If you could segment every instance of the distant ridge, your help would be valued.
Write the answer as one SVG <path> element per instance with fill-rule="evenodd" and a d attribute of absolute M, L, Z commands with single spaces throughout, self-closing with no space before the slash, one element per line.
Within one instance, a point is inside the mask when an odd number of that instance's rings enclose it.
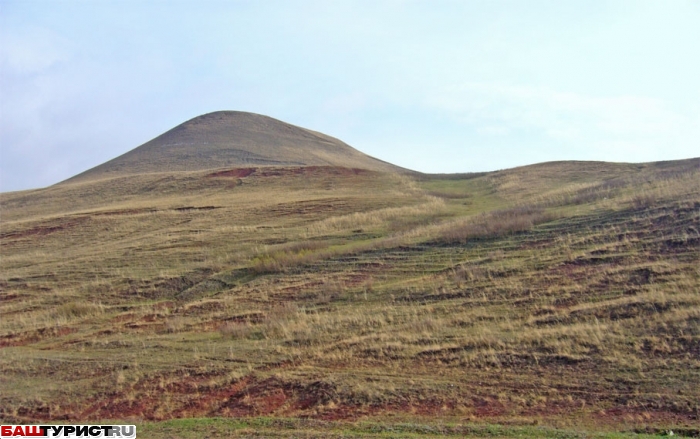
<path fill-rule="evenodd" d="M 219 111 L 199 116 L 187 121 L 134 149 L 122 155 L 66 180 L 70 182 L 106 178 L 123 175 L 162 172 L 192 171 L 242 166 L 338 166 L 388 172 L 407 172 L 407 170 L 368 156 L 337 139 L 314 131 L 292 125 L 267 116 L 252 113 L 235 111 Z"/>

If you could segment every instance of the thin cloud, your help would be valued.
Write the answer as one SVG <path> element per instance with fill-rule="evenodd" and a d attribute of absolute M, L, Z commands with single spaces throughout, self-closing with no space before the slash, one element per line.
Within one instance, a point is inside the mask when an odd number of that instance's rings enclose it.
<path fill-rule="evenodd" d="M 472 82 L 445 89 L 428 97 L 428 104 L 462 123 L 474 127 L 483 136 L 497 136 L 524 131 L 537 131 L 544 138 L 570 146 L 586 145 L 606 152 L 608 157 L 618 157 L 629 149 L 629 145 L 634 145 L 641 159 L 670 141 L 679 142 L 691 140 L 696 136 L 694 119 L 672 110 L 661 100 L 642 96 L 594 96 L 556 90 L 549 88 L 506 84 L 494 82 Z"/>

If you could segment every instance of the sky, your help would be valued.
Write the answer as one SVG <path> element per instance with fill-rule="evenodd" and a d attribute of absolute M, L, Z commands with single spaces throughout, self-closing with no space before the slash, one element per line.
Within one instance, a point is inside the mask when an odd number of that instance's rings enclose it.
<path fill-rule="evenodd" d="M 506 0 L 258 1 L 0 0 L 0 192 L 46 187 L 124 153 L 195 116 L 218 110 L 238 110 L 263 114 L 339 138 L 367 154 L 414 170 L 436 173 L 489 171 L 554 160 L 597 160 L 631 163 L 700 157 L 700 1 Z"/>

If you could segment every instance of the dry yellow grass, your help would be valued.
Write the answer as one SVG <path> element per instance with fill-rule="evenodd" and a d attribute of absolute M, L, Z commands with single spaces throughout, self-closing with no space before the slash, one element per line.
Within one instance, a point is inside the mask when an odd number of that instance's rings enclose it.
<path fill-rule="evenodd" d="M 628 165 L 560 163 L 463 178 L 438 177 L 417 179 L 369 171 L 355 173 L 336 168 L 261 168 L 246 177 L 204 171 L 122 177 L 1 195 L 0 355 L 1 419 L 14 422 L 44 419 L 159 419 L 200 416 L 307 416 L 322 419 L 386 419 L 391 416 L 437 419 L 633 428 L 698 425 L 700 321 L 700 192 L 697 160 L 665 164 Z"/>

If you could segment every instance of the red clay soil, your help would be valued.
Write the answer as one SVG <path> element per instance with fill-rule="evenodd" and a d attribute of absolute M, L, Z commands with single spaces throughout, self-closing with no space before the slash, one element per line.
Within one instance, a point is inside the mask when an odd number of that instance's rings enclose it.
<path fill-rule="evenodd" d="M 255 173 L 256 169 L 254 168 L 236 168 L 238 169 L 233 169 L 215 172 L 207 175 L 207 177 L 213 178 L 216 177 L 227 177 L 242 178 L 247 177 Z"/>
<path fill-rule="evenodd" d="M 264 168 L 238 168 L 227 170 L 219 171 L 206 175 L 210 178 L 224 177 L 241 178 L 247 177 L 254 174 L 261 177 L 266 177 L 289 176 L 293 175 L 302 176 L 351 176 L 371 174 L 375 172 L 357 168 L 349 168 L 334 166 L 306 166 L 304 167 Z"/>
<path fill-rule="evenodd" d="M 63 327 L 61 328 L 42 328 L 37 330 L 33 330 L 20 333 L 10 334 L 0 336 L 0 348 L 4 347 L 21 346 L 37 342 L 48 337 L 54 338 L 55 337 L 60 337 L 77 331 L 75 328 Z"/>
<path fill-rule="evenodd" d="M 305 167 L 283 168 L 263 168 L 259 169 L 260 175 L 264 177 L 277 176 L 299 175 L 310 176 L 345 176 L 364 175 L 374 173 L 368 170 L 355 168 L 349 168 L 334 166 L 307 166 Z"/>
<path fill-rule="evenodd" d="M 43 406 L 21 407 L 18 412 L 24 422 L 36 422 L 42 420 L 70 420 L 77 421 L 137 418 L 151 420 L 196 417 L 222 417 L 277 416 L 353 421 L 368 418 L 380 419 L 393 415 L 439 419 L 456 419 L 503 423 L 539 421 L 546 424 L 561 419 L 575 419 L 592 425 L 629 428 L 648 425 L 696 425 L 697 421 L 691 413 L 678 413 L 663 409 L 633 408 L 617 405 L 601 410 L 588 405 L 584 408 L 577 403 L 562 405 L 562 401 L 548 402 L 529 408 L 512 404 L 488 395 L 463 394 L 454 399 L 433 395 L 423 398 L 404 397 L 398 396 L 389 401 L 372 403 L 346 400 L 352 395 L 343 394 L 333 383 L 322 381 L 305 382 L 287 381 L 274 377 L 260 379 L 250 376 L 213 389 L 209 383 L 216 372 L 188 375 L 177 381 L 162 385 L 157 377 L 145 378 L 133 387 L 97 396 L 85 405 L 61 406 L 60 412 Z"/>
<path fill-rule="evenodd" d="M 78 226 L 89 220 L 89 217 L 79 217 L 74 219 L 57 224 L 38 225 L 27 229 L 4 233 L 0 234 L 0 239 L 14 239 L 35 236 L 44 236 Z"/>
<path fill-rule="evenodd" d="M 89 213 L 89 216 L 114 216 L 129 215 L 133 215 L 145 213 L 151 213 L 159 211 L 154 208 L 140 208 L 138 209 L 123 209 L 106 211 L 94 212 Z"/>
<path fill-rule="evenodd" d="M 642 406 L 634 407 L 611 399 L 599 400 L 593 395 L 585 400 L 546 400 L 530 405 L 519 404 L 495 395 L 497 388 L 483 387 L 480 382 L 449 395 L 436 392 L 427 394 L 405 393 L 388 395 L 380 400 L 370 401 L 359 395 L 349 394 L 332 382 L 286 380 L 276 377 L 257 377 L 253 374 L 227 384 L 221 382 L 221 371 L 197 372 L 180 370 L 167 375 L 144 377 L 136 384 L 55 409 L 48 410 L 42 405 L 21 407 L 23 422 L 64 419 L 77 421 L 137 418 L 151 420 L 161 420 L 170 418 L 276 416 L 352 421 L 367 418 L 381 419 L 393 415 L 432 418 L 449 418 L 489 422 L 528 422 L 536 420 L 545 424 L 560 419 L 567 419 L 594 425 L 621 426 L 628 428 L 647 425 L 698 425 L 697 413 L 683 408 Z M 291 367 L 289 363 L 269 365 L 259 371 Z"/>
<path fill-rule="evenodd" d="M 193 417 L 233 417 L 266 416 L 299 417 L 327 420 L 356 420 L 364 418 L 381 418 L 394 415 L 431 418 L 452 418 L 498 422 L 520 419 L 539 420 L 543 421 L 577 417 L 584 417 L 596 425 L 693 425 L 697 423 L 691 412 L 674 412 L 667 409 L 633 408 L 614 404 L 602 411 L 593 404 L 582 406 L 580 402 L 549 401 L 530 407 L 514 404 L 473 388 L 451 395 L 414 395 L 410 393 L 388 396 L 386 401 L 362 401 L 338 388 L 334 383 L 319 380 L 310 382 L 288 381 L 275 377 L 259 378 L 249 376 L 228 384 L 212 384 L 220 372 L 215 371 L 202 373 L 178 371 L 182 378 L 174 381 L 168 376 L 144 378 L 135 385 L 94 397 L 91 401 L 70 407 L 62 406 L 60 412 L 48 410 L 43 407 L 22 407 L 23 419 L 29 421 L 68 419 L 78 421 L 106 419 L 127 419 L 131 417 L 152 420 Z M 276 369 L 290 365 L 283 364 L 272 367 Z"/>

